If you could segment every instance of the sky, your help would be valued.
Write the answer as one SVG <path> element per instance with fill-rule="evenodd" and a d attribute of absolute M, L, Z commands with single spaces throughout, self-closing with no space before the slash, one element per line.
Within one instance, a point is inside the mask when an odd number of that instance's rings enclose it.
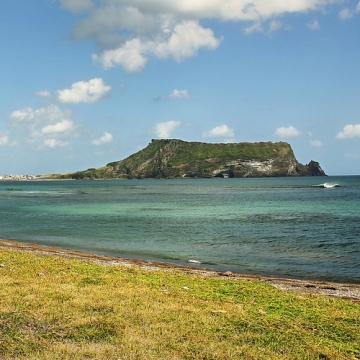
<path fill-rule="evenodd" d="M 110 162 L 121 160 L 145 147 L 154 139 L 172 138 L 211 143 L 285 141 L 291 144 L 298 161 L 305 164 L 312 160 L 318 161 L 328 175 L 360 175 L 360 0 L 0 0 L 0 174 L 37 174 L 60 173 L 100 167 Z"/>

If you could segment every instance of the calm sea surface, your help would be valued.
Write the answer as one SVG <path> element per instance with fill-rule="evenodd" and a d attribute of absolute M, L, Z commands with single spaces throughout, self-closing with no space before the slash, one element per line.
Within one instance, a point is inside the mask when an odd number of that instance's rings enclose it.
<path fill-rule="evenodd" d="M 360 283 L 360 176 L 350 177 L 236 179 L 150 180 L 95 181 L 0 182 L 0 238 L 30 242 L 117 256 L 162 261 L 237 272 Z"/>

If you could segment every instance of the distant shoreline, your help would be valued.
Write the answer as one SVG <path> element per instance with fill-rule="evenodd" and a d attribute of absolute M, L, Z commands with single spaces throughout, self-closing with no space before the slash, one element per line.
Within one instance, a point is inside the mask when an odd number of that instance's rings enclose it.
<path fill-rule="evenodd" d="M 360 284 L 338 283 L 315 280 L 302 280 L 269 276 L 256 275 L 227 272 L 217 272 L 212 270 L 188 266 L 177 265 L 163 262 L 159 262 L 131 259 L 126 259 L 71 250 L 63 249 L 58 247 L 22 242 L 11 240 L 0 239 L 0 250 L 7 250 L 32 253 L 38 255 L 53 256 L 84 261 L 90 261 L 103 266 L 114 266 L 137 267 L 153 271 L 159 270 L 172 271 L 176 270 L 208 277 L 217 277 L 227 279 L 265 282 L 281 290 L 307 294 L 314 294 L 346 299 L 358 302 L 360 302 Z"/>

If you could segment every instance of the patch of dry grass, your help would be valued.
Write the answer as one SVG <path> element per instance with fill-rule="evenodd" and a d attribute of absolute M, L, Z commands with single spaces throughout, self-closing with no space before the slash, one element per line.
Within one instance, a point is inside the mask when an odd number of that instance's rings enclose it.
<path fill-rule="evenodd" d="M 312 295 L 299 295 L 278 290 L 269 285 L 255 281 L 209 278 L 187 274 L 179 271 L 149 270 L 116 266 L 101 266 L 85 261 L 64 259 L 54 256 L 45 256 L 0 249 L 0 359 L 7 359 L 278 359 L 360 359 L 360 304 L 351 301 Z"/>

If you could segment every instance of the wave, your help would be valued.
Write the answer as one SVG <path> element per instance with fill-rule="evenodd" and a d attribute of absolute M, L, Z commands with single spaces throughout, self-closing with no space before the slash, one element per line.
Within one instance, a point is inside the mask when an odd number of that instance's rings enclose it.
<path fill-rule="evenodd" d="M 316 187 L 326 188 L 328 189 L 333 188 L 340 187 L 340 185 L 336 183 L 327 183 L 328 182 L 321 184 L 317 185 L 313 185 Z"/>

